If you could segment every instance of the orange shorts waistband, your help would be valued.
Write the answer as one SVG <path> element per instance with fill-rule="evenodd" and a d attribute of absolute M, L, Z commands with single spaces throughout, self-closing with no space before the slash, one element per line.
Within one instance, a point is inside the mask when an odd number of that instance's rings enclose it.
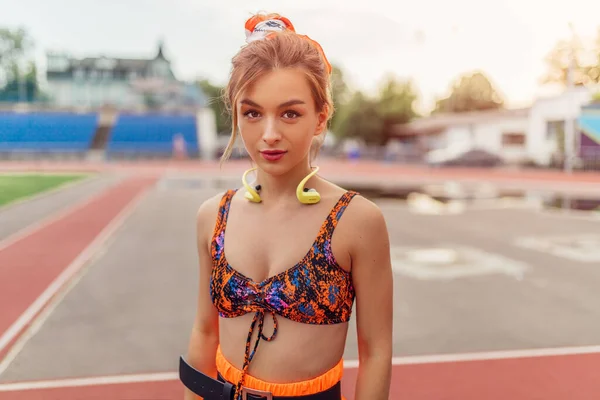
<path fill-rule="evenodd" d="M 343 371 L 343 360 L 340 360 L 338 364 L 323 374 L 315 378 L 302 381 L 287 383 L 275 383 L 267 382 L 246 374 L 245 379 L 244 386 L 248 388 L 272 393 L 275 396 L 297 396 L 315 394 L 326 390 L 334 386 L 342 379 Z M 230 363 L 223 355 L 219 345 L 216 355 L 216 367 L 221 376 L 226 380 L 234 384 L 240 380 L 243 372 Z"/>

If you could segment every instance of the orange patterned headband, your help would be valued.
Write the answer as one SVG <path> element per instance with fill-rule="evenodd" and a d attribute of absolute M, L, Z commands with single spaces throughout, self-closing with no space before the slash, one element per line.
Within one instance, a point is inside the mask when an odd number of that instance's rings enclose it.
<path fill-rule="evenodd" d="M 248 19 L 245 24 L 246 42 L 249 43 L 271 37 L 278 32 L 285 31 L 287 30 L 296 33 L 295 29 L 290 20 L 278 14 L 270 14 L 266 15 L 256 15 Z M 314 45 L 321 54 L 329 74 L 332 72 L 332 68 L 322 48 L 319 43 L 305 35 L 297 35 L 309 41 L 313 45 Z"/>

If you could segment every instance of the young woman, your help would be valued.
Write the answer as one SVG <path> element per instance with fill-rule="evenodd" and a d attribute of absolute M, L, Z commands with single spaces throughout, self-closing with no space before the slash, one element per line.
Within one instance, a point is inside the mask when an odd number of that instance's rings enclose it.
<path fill-rule="evenodd" d="M 223 159 L 228 158 L 238 134 L 256 167 L 243 175 L 243 188 L 228 191 L 204 202 L 197 213 L 197 237 L 200 272 L 199 298 L 187 356 L 180 359 L 180 378 L 186 386 L 186 399 L 257 399 L 340 400 L 343 357 L 349 321 L 355 304 L 359 357 L 359 364 L 354 396 L 355 400 L 382 400 L 388 398 L 391 375 L 392 334 L 392 278 L 388 233 L 382 213 L 373 203 L 354 192 L 343 189 L 319 177 L 311 164 L 326 131 L 333 109 L 330 93 L 331 68 L 320 46 L 308 37 L 297 34 L 289 19 L 275 14 L 253 16 L 246 23 L 247 45 L 235 56 L 226 95 L 232 118 L 232 136 Z M 250 175 L 256 180 L 249 184 Z"/>

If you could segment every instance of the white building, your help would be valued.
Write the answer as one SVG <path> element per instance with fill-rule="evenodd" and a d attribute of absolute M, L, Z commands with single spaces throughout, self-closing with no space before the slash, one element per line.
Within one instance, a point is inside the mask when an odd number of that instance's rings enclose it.
<path fill-rule="evenodd" d="M 527 157 L 527 133 L 529 126 L 529 109 L 510 109 L 506 110 L 493 110 L 448 114 L 437 114 L 430 117 L 417 120 L 405 125 L 398 126 L 393 135 L 404 144 L 419 152 L 427 153 L 435 151 L 435 157 L 439 159 L 452 158 L 472 149 L 478 149 L 500 156 L 508 162 L 524 161 Z"/>
<path fill-rule="evenodd" d="M 201 90 L 195 85 L 178 81 L 171 68 L 171 64 L 165 55 L 161 42 L 154 58 L 143 59 L 121 58 L 105 56 L 76 59 L 64 53 L 47 53 L 46 89 L 51 99 L 52 105 L 56 107 L 75 107 L 96 108 L 106 106 L 112 106 L 119 109 L 168 108 L 196 107 L 204 105 L 205 97 Z"/>
<path fill-rule="evenodd" d="M 567 91 L 557 96 L 536 99 L 530 108 L 480 111 L 446 114 L 437 114 L 395 127 L 392 136 L 402 143 L 404 147 L 429 156 L 437 160 L 450 159 L 470 150 L 479 149 L 501 157 L 508 163 L 532 161 L 540 165 L 549 165 L 557 154 L 564 150 L 566 123 L 573 123 L 573 150 L 577 149 L 579 136 L 577 120 L 581 114 L 582 107 L 590 103 L 592 93 L 590 89 L 579 87 Z"/>
<path fill-rule="evenodd" d="M 579 137 L 577 125 L 577 120 L 581 114 L 582 107 L 590 102 L 592 95 L 591 91 L 584 87 L 578 87 L 565 92 L 558 96 L 537 99 L 530 110 L 527 143 L 527 151 L 530 158 L 542 165 L 547 165 L 551 162 L 553 157 L 559 150 L 564 148 L 564 137 L 567 121 L 572 124 L 573 132 L 574 148 L 578 147 L 577 142 Z"/>

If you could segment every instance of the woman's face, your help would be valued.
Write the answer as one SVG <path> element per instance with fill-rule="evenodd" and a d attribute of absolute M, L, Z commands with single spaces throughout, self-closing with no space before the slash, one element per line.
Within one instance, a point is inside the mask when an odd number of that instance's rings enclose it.
<path fill-rule="evenodd" d="M 257 166 L 268 173 L 276 175 L 284 174 L 308 159 L 309 152 L 313 137 L 322 133 L 326 129 L 327 114 L 326 110 L 316 110 L 310 86 L 303 71 L 298 69 L 278 69 L 268 73 L 257 80 L 239 97 L 237 105 L 238 128 L 246 149 Z"/>

